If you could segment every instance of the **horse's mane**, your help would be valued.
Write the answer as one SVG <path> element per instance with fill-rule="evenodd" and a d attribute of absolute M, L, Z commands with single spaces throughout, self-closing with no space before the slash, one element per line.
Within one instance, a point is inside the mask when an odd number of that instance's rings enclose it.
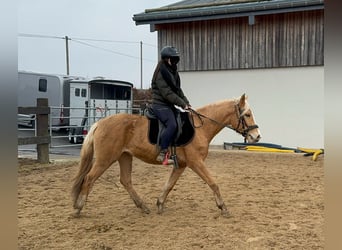
<path fill-rule="evenodd" d="M 223 105 L 227 104 L 227 106 L 231 103 L 237 104 L 240 100 L 240 98 L 232 98 L 234 99 L 230 99 L 220 100 L 213 103 L 208 104 L 197 109 L 198 112 L 203 113 L 201 112 L 209 114 L 208 112 L 213 113 L 211 112 L 217 113 L 215 112 L 220 110 L 216 107 L 220 107 Z M 245 105 L 246 103 L 245 108 L 241 114 L 242 115 L 243 115 L 251 108 L 246 100 Z"/>

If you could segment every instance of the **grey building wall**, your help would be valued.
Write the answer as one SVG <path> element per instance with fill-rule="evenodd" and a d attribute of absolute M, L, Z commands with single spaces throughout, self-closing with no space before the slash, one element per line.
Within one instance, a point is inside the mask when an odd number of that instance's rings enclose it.
<path fill-rule="evenodd" d="M 182 56 L 182 60 L 179 66 L 179 71 L 242 69 L 268 68 L 285 67 L 308 66 L 324 65 L 324 10 L 310 11 L 265 15 L 255 17 L 255 24 L 250 25 L 247 17 L 180 23 L 163 24 L 158 26 L 158 43 L 159 49 L 166 45 L 171 45 L 176 47 L 180 52 Z"/>
<path fill-rule="evenodd" d="M 290 147 L 305 147 L 324 148 L 324 66 L 313 66 L 311 67 L 298 67 L 266 69 L 237 70 L 221 71 L 181 72 L 182 87 L 194 108 L 202 106 L 220 100 L 238 97 L 245 92 L 249 97 L 249 102 L 256 118 L 256 122 L 259 126 L 263 137 L 261 142 L 267 142 L 279 144 Z M 232 130 L 225 129 L 217 135 L 211 143 L 213 145 L 221 145 L 225 142 L 242 142 L 243 138 Z"/>

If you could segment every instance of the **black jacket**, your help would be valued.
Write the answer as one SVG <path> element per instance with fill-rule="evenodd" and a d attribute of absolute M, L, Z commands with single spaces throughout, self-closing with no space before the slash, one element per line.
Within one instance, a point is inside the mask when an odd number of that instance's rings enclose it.
<path fill-rule="evenodd" d="M 184 94 L 180 86 L 180 79 L 177 70 L 174 70 L 168 65 L 162 61 L 158 63 L 158 64 L 154 73 L 152 81 L 152 103 L 172 106 L 173 105 L 177 105 L 183 108 L 187 105 L 189 105 L 189 101 Z"/>

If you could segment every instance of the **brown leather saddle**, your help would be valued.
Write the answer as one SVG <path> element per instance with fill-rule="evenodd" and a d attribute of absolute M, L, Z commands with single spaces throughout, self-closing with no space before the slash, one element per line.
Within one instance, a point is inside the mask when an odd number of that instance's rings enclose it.
<path fill-rule="evenodd" d="M 175 113 L 177 124 L 177 133 L 172 143 L 173 144 L 169 146 L 175 147 L 184 146 L 192 141 L 195 134 L 195 131 L 191 117 L 189 112 L 181 112 L 175 109 Z M 159 121 L 155 114 L 154 114 L 153 110 L 151 106 L 147 106 L 144 113 L 149 120 L 148 137 L 150 143 L 158 146 L 160 141 L 160 135 L 162 131 L 165 127 L 163 123 Z"/>

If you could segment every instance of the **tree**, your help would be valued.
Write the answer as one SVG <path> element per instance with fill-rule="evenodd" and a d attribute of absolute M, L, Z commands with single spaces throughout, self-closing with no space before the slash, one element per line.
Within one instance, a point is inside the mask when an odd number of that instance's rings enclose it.
<path fill-rule="evenodd" d="M 139 108 L 142 110 L 144 110 L 146 106 L 146 104 L 151 103 L 152 99 L 152 92 L 151 88 L 147 89 L 141 89 L 133 88 L 133 108 Z"/>

